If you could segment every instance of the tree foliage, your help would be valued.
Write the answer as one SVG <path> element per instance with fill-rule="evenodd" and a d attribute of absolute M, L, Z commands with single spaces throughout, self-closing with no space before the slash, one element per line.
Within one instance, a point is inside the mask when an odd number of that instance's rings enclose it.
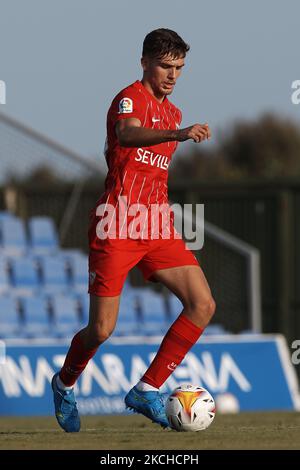
<path fill-rule="evenodd" d="M 295 176 L 300 176 L 300 127 L 292 121 L 269 114 L 265 114 L 256 121 L 240 121 L 235 124 L 227 131 L 223 131 L 213 149 L 207 150 L 195 145 L 193 150 L 184 156 L 180 155 L 175 159 L 174 164 L 171 168 L 171 180 L 176 180 L 184 176 L 189 178 L 210 180 L 215 179 L 236 180 L 246 178 L 275 178 Z"/>

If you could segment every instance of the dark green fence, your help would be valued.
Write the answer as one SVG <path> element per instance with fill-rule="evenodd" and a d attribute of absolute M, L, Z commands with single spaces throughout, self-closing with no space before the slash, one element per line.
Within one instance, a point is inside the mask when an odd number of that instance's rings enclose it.
<path fill-rule="evenodd" d="M 299 308 L 300 302 L 300 250 L 298 240 L 300 240 L 300 224 L 297 216 L 300 212 L 300 182 L 287 183 L 265 183 L 260 183 L 212 186 L 197 184 L 189 184 L 189 189 L 178 186 L 173 186 L 170 196 L 175 200 L 181 200 L 185 202 L 196 202 L 205 204 L 205 219 L 258 248 L 261 256 L 261 263 L 263 326 L 265 332 L 283 332 L 289 339 L 300 338 Z"/>

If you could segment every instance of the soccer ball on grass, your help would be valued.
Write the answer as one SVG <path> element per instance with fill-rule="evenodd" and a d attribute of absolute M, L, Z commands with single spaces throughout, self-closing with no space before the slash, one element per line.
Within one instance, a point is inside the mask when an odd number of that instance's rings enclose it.
<path fill-rule="evenodd" d="M 177 431 L 198 431 L 206 429 L 213 421 L 215 414 L 215 403 L 213 398 L 207 390 L 202 387 L 188 384 L 184 384 L 176 388 L 167 399 L 165 407 L 166 411 L 166 415 L 171 428 Z"/>

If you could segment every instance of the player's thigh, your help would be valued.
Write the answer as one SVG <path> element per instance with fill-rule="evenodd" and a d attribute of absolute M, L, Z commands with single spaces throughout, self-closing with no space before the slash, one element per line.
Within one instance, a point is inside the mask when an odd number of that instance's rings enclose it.
<path fill-rule="evenodd" d="M 193 308 L 200 305 L 205 305 L 211 301 L 211 292 L 208 283 L 202 270 L 197 260 L 194 255 L 182 239 L 169 239 L 153 242 L 150 250 L 139 265 L 146 279 L 154 279 L 164 284 L 182 301 L 184 306 Z"/>
<path fill-rule="evenodd" d="M 173 267 L 155 271 L 152 276 L 158 281 L 165 285 L 169 289 L 182 301 L 184 307 L 191 308 L 197 308 L 213 302 L 211 291 L 205 276 L 200 266 L 192 265 L 184 265 L 186 266 Z"/>

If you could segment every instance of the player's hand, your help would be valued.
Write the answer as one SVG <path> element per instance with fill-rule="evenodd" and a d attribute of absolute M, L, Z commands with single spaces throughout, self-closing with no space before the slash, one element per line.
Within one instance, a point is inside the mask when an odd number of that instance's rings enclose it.
<path fill-rule="evenodd" d="M 211 135 L 211 132 L 209 127 L 207 123 L 203 124 L 198 124 L 198 123 L 183 129 L 178 130 L 178 135 L 177 140 L 181 142 L 184 141 L 191 139 L 195 141 L 193 142 L 199 143 L 207 139 L 210 139 Z"/>

